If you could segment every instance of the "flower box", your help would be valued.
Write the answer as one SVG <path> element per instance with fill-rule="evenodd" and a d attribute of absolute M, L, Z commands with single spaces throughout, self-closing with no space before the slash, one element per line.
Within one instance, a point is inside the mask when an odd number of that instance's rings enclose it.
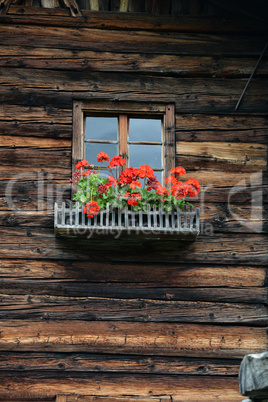
<path fill-rule="evenodd" d="M 55 203 L 54 218 L 54 228 L 56 237 L 69 237 L 102 238 L 106 237 L 118 239 L 120 237 L 133 237 L 137 236 L 150 239 L 155 238 L 177 238 L 181 240 L 193 241 L 199 233 L 199 207 L 194 210 L 192 206 L 183 210 L 178 209 L 170 211 L 163 210 L 161 206 L 158 209 L 155 205 L 151 210 L 150 205 L 147 205 L 147 210 L 134 211 L 127 207 L 120 209 L 111 208 L 108 203 L 104 210 L 99 211 L 99 214 L 94 216 L 94 218 L 88 218 L 83 211 L 83 207 L 76 203 L 61 203 Z"/>

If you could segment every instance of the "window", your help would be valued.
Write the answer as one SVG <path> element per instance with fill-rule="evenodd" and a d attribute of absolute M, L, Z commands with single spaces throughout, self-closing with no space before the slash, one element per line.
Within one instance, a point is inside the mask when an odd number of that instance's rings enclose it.
<path fill-rule="evenodd" d="M 174 105 L 111 102 L 74 102 L 73 123 L 73 169 L 78 160 L 85 159 L 97 166 L 96 155 L 101 151 L 106 152 L 109 156 L 120 155 L 126 159 L 126 166 L 138 167 L 143 164 L 147 164 L 152 167 L 158 180 L 163 183 L 165 177 L 169 175 L 171 168 L 175 166 L 175 128 Z"/>

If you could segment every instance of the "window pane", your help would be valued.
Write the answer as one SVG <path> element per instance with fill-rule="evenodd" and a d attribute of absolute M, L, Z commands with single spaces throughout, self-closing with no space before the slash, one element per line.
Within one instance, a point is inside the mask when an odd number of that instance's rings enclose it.
<path fill-rule="evenodd" d="M 161 169 L 162 167 L 162 146 L 160 145 L 138 145 L 130 144 L 129 147 L 129 165 L 133 167 L 138 167 L 141 165 L 146 164 L 150 165 L 153 169 L 157 168 Z"/>
<path fill-rule="evenodd" d="M 110 158 L 118 155 L 118 146 L 117 144 L 97 143 L 85 143 L 85 159 L 91 164 L 95 164 L 93 165 L 98 166 L 102 164 L 97 162 L 97 156 L 100 152 L 104 152 L 107 153 Z M 107 166 L 108 162 L 104 162 L 104 166 Z"/>
<path fill-rule="evenodd" d="M 161 128 L 161 120 L 159 119 L 146 119 L 134 118 L 130 118 L 129 123 L 129 141 L 137 141 L 160 142 L 162 141 Z"/>
<path fill-rule="evenodd" d="M 154 173 L 157 179 L 163 186 L 165 186 L 164 182 L 163 184 L 162 184 L 163 174 L 163 172 L 158 171 L 154 171 Z"/>
<path fill-rule="evenodd" d="M 112 140 L 117 141 L 118 137 L 118 121 L 116 117 L 86 117 L 86 125 L 85 140 Z"/>

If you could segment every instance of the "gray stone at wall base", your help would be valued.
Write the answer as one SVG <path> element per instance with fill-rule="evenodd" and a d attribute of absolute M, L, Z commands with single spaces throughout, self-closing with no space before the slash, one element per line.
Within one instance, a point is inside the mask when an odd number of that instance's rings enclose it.
<path fill-rule="evenodd" d="M 244 356 L 240 366 L 239 380 L 240 382 L 240 390 L 241 394 L 250 398 L 249 401 L 258 402 L 268 402 L 268 352 L 264 352 L 259 354 L 251 354 Z"/>

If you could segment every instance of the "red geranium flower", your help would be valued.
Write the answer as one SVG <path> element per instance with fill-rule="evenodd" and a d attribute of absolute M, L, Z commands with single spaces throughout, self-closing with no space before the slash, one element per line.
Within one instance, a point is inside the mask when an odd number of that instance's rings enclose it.
<path fill-rule="evenodd" d="M 90 170 L 87 170 L 83 172 L 82 175 L 82 176 L 87 177 L 92 173 Z"/>
<path fill-rule="evenodd" d="M 152 179 L 154 177 L 154 173 L 152 168 L 148 165 L 141 165 L 139 169 L 139 171 L 138 175 L 140 178 L 144 178 L 146 177 Z"/>
<path fill-rule="evenodd" d="M 188 185 L 183 183 L 184 182 L 177 182 L 177 183 L 171 186 L 171 194 L 176 198 L 182 198 L 186 197 L 188 190 Z"/>
<path fill-rule="evenodd" d="M 157 179 L 155 175 L 153 178 L 149 178 L 146 183 L 146 187 L 147 191 L 156 190 L 157 190 L 160 184 L 160 183 Z"/>
<path fill-rule="evenodd" d="M 136 179 L 138 173 L 138 169 L 136 169 L 132 167 L 126 169 L 120 174 L 119 178 L 119 182 L 118 183 L 121 187 L 127 184 L 129 184 L 134 180 Z"/>
<path fill-rule="evenodd" d="M 160 185 L 157 190 L 156 193 L 160 195 L 165 195 L 169 196 L 169 191 L 165 188 L 164 188 Z"/>
<path fill-rule="evenodd" d="M 182 167 L 175 167 L 171 169 L 171 174 L 177 176 L 175 175 L 183 176 L 186 172 L 186 170 Z"/>
<path fill-rule="evenodd" d="M 121 166 L 125 165 L 125 159 L 124 159 L 120 156 L 116 156 L 112 157 L 110 162 L 109 165 L 110 167 Z"/>
<path fill-rule="evenodd" d="M 84 167 L 88 167 L 90 166 L 87 160 L 83 160 L 81 161 L 80 161 L 75 165 L 76 169 L 79 169 Z"/>
<path fill-rule="evenodd" d="M 109 161 L 109 155 L 108 157 L 107 153 L 103 152 L 100 152 L 97 156 L 97 160 L 98 162 Z"/>
<path fill-rule="evenodd" d="M 191 178 L 186 181 L 186 185 L 188 186 L 188 193 L 189 197 L 195 197 L 200 191 L 200 186 L 199 182 L 195 179 L 194 179 Z"/>
<path fill-rule="evenodd" d="M 125 196 L 128 200 L 127 199 L 128 205 L 133 205 L 133 206 L 137 205 L 139 200 L 141 200 L 141 198 L 140 194 L 136 193 L 131 193 L 127 192 L 126 191 Z"/>
<path fill-rule="evenodd" d="M 136 180 L 135 180 L 131 182 L 129 186 L 132 188 L 130 189 L 135 189 L 137 187 L 141 187 L 141 185 L 140 181 Z"/>
<path fill-rule="evenodd" d="M 173 185 L 177 183 L 177 178 L 176 180 L 175 176 L 171 175 L 170 176 L 169 175 L 165 181 L 166 185 L 167 183 L 171 183 Z"/>
<path fill-rule="evenodd" d="M 93 218 L 96 214 L 97 216 L 100 209 L 98 202 L 94 201 L 90 201 L 92 202 L 88 202 L 83 208 L 83 212 L 88 216 L 86 217 Z"/>
<path fill-rule="evenodd" d="M 110 174 L 107 178 L 111 184 L 112 185 L 116 186 L 117 184 L 117 180 L 111 175 Z"/>

